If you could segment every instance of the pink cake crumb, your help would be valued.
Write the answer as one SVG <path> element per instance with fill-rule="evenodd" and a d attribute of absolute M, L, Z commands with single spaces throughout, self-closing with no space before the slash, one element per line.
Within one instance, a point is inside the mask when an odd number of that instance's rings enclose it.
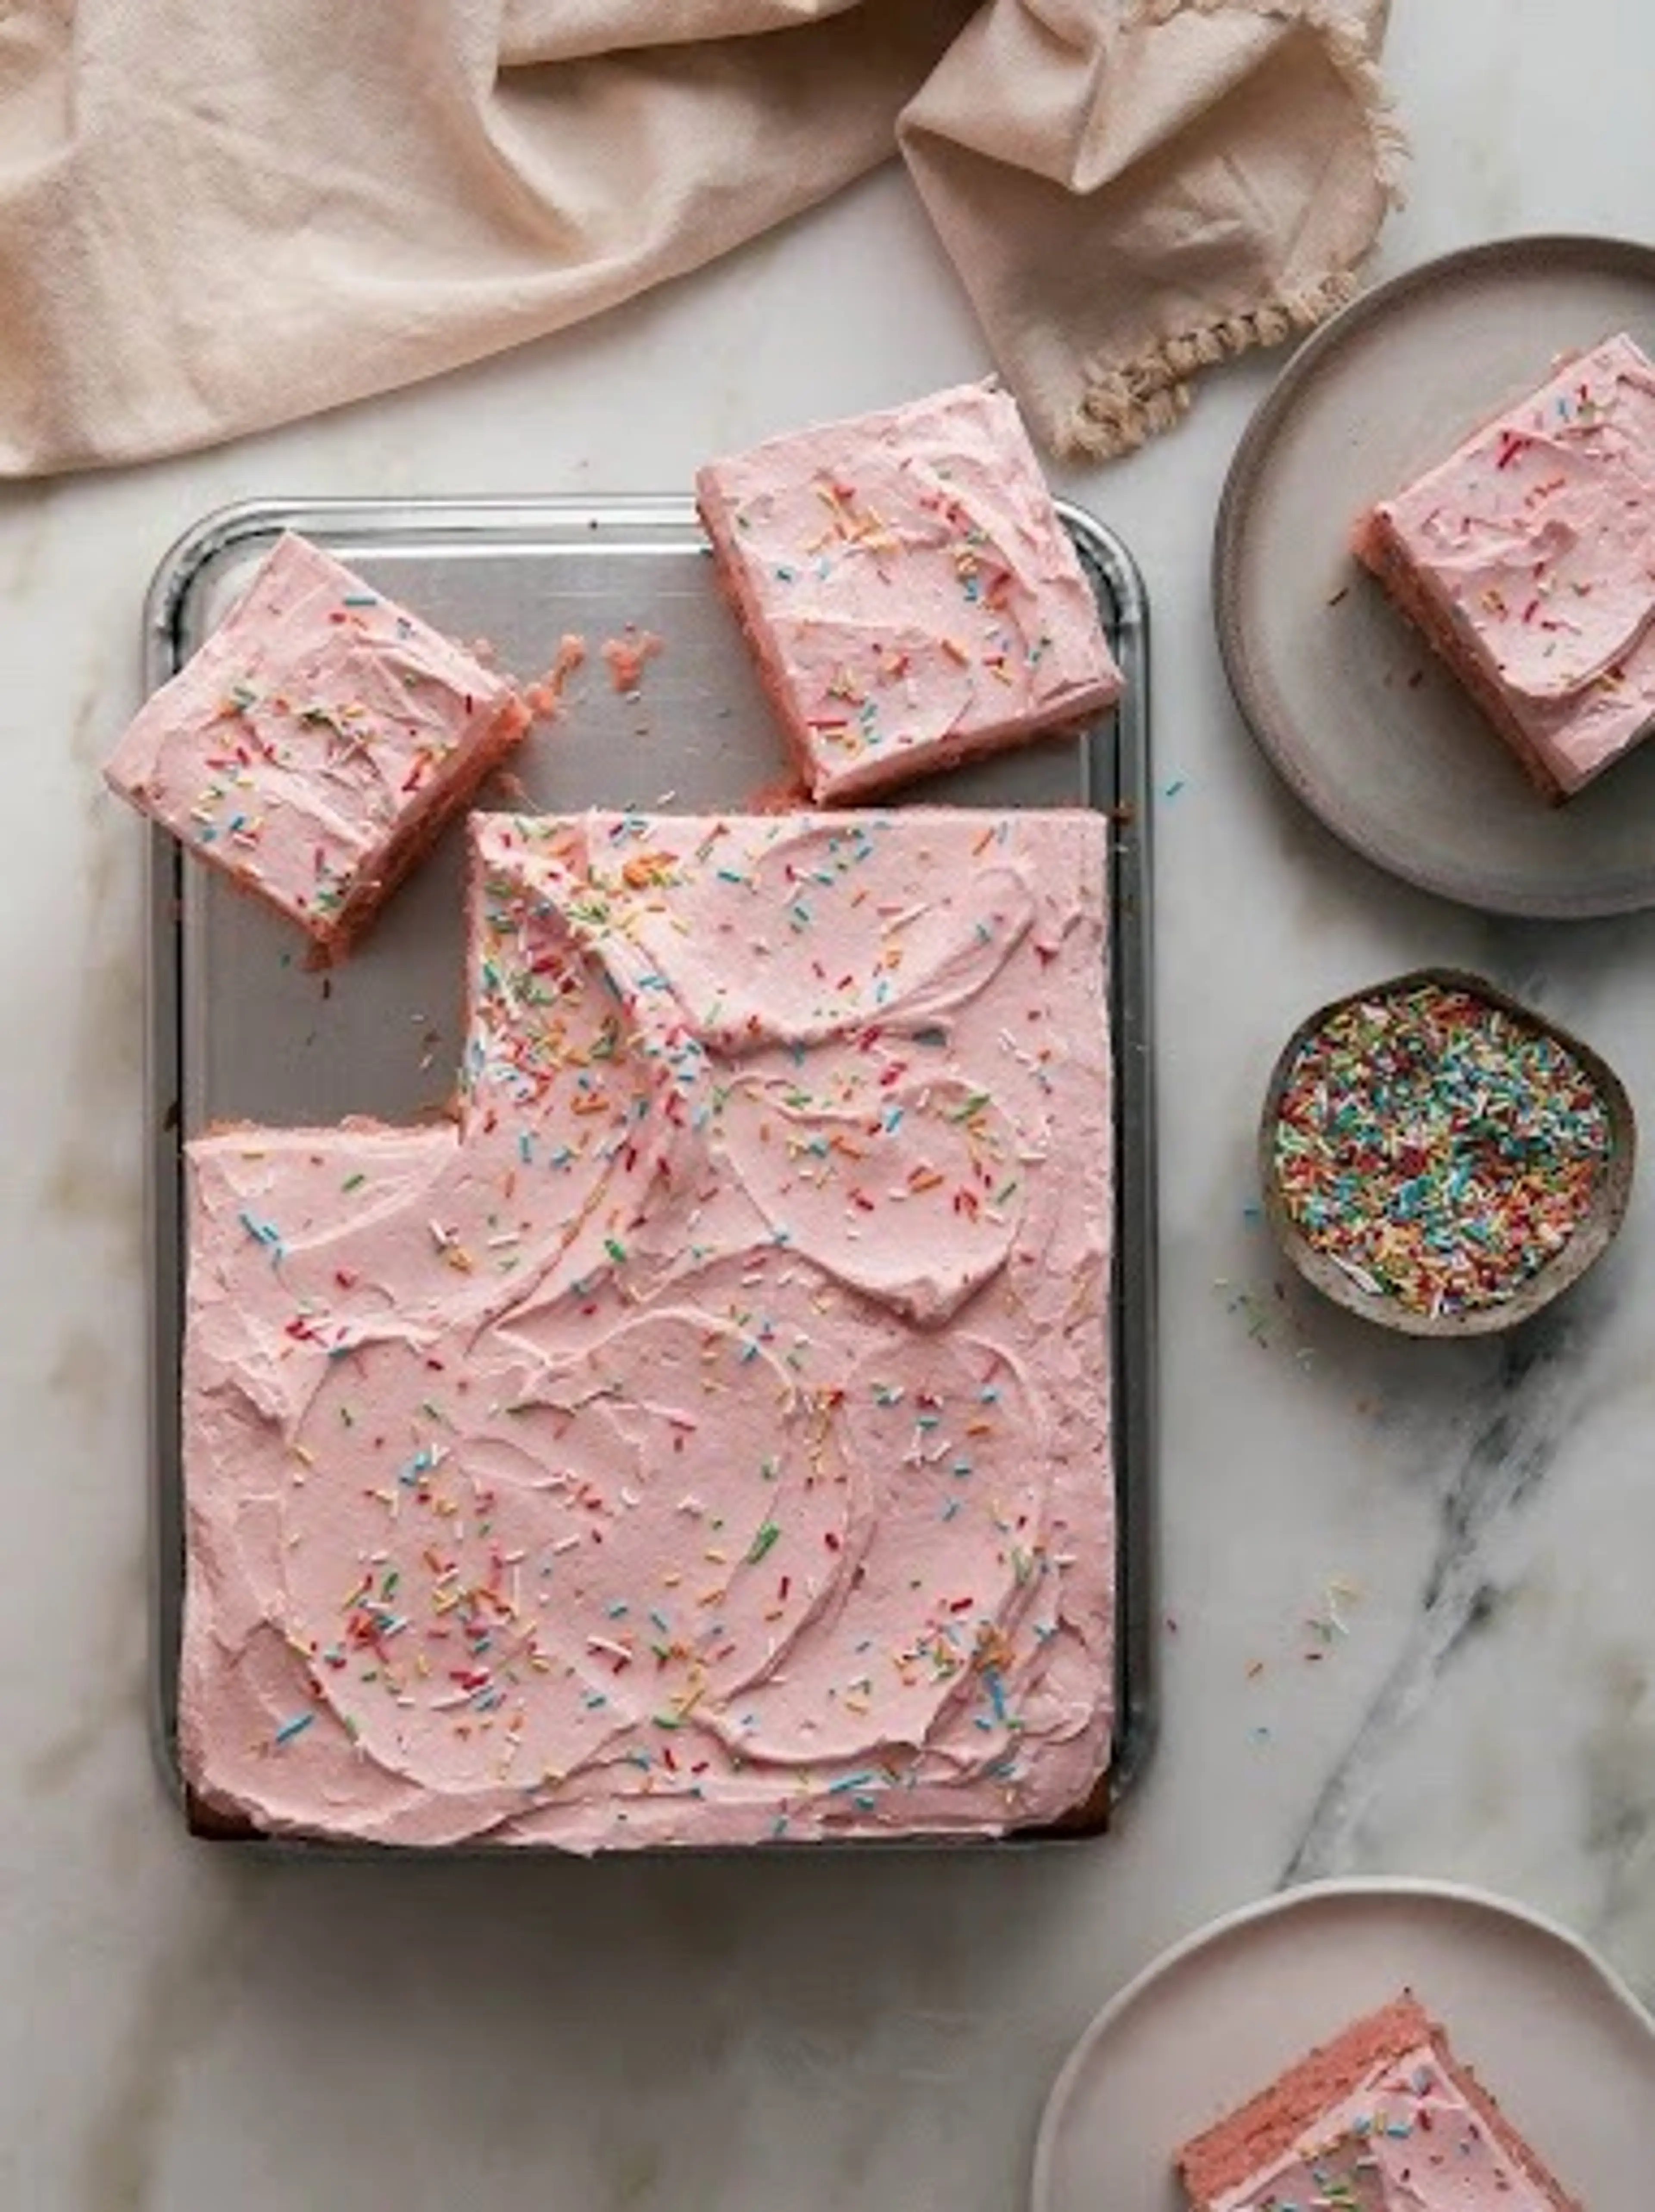
<path fill-rule="evenodd" d="M 664 653 L 664 642 L 657 635 L 629 623 L 623 636 L 609 638 L 602 644 L 602 655 L 609 669 L 614 691 L 625 696 L 638 690 L 647 664 Z"/>
<path fill-rule="evenodd" d="M 568 680 L 587 660 L 587 650 L 585 638 L 577 633 L 565 633 L 560 641 L 552 661 L 542 675 L 526 685 L 523 696 L 531 714 L 538 720 L 556 720 L 563 712 Z"/>
<path fill-rule="evenodd" d="M 344 955 L 399 880 L 525 733 L 530 715 L 510 686 L 451 641 L 314 545 L 286 533 L 265 560 L 242 598 L 181 672 L 150 697 L 121 739 L 105 772 L 112 788 L 178 837 L 187 850 L 301 925 L 322 965 Z"/>
<path fill-rule="evenodd" d="M 723 587 L 750 645 L 799 776 L 818 803 L 841 804 L 879 795 L 903 782 L 1083 721 L 1114 702 L 1123 682 L 1102 631 L 1096 602 L 1009 394 L 987 385 L 960 387 L 887 411 L 796 432 L 702 468 L 697 495 Z"/>
<path fill-rule="evenodd" d="M 744 803 L 744 811 L 756 815 L 774 815 L 788 813 L 808 804 L 810 795 L 795 775 L 784 775 L 761 783 L 749 793 Z"/>

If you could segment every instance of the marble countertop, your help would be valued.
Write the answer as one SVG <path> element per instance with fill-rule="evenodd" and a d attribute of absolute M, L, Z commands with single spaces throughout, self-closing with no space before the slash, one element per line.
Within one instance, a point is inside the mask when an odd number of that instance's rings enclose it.
<path fill-rule="evenodd" d="M 1655 1280 L 1650 1178 L 1609 1260 L 1564 1308 L 1508 1345 L 1413 1346 L 1382 1338 L 1285 1284 L 1251 1204 L 1251 1120 L 1272 1056 L 1296 1018 L 1341 990 L 1428 960 L 1475 966 L 1587 1035 L 1644 1101 L 1655 1096 L 1654 916 L 1557 929 L 1490 922 L 1399 887 L 1352 859 L 1297 809 L 1247 739 L 1223 688 L 1207 604 L 1210 522 L 1234 441 L 1280 363 L 1257 357 L 1209 379 L 1185 428 L 1128 462 L 1062 478 L 1135 548 L 1153 604 L 1163 1188 L 1163 1741 L 1112 1838 L 1043 1854 L 701 1863 L 294 1866 L 190 1845 L 159 1788 L 146 1740 L 139 834 L 98 787 L 97 767 L 138 694 L 138 604 L 162 550 L 206 509 L 251 495 L 648 490 L 684 486 L 697 459 L 809 416 L 850 411 L 983 371 L 981 340 L 904 182 L 886 173 L 785 232 L 591 327 L 433 385 L 213 453 L 113 476 L 0 489 L 0 740 L 14 766 L 12 856 L 0 877 L 0 1028 L 12 1048 L 0 1101 L 11 1233 L 0 1260 L 8 1547 L 0 1733 L 13 1785 L 0 1842 L 0 1965 L 9 1989 L 0 2072 L 0 2199 L 44 2212 L 541 2208 L 546 2212 L 856 2212 L 1020 2203 L 1040 2101 L 1090 2014 L 1171 1938 L 1286 1881 L 1351 1871 L 1428 1874 L 1494 1887 L 1561 1916 L 1655 2000 L 1655 1501 L 1646 1456 L 1655 1385 L 1640 1297 Z M 1611 0 L 1396 0 L 1388 65 L 1415 149 L 1408 204 L 1384 234 L 1378 274 L 1481 237 L 1542 228 L 1655 234 L 1655 166 L 1643 156 L 1655 25 Z"/>

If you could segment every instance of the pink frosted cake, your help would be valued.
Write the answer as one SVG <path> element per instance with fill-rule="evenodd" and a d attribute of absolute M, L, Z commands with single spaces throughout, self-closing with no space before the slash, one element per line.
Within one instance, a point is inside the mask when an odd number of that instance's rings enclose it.
<path fill-rule="evenodd" d="M 1361 519 L 1354 548 L 1397 605 L 1447 662 L 1543 793 L 1555 801 L 1571 796 L 1655 730 L 1655 366 L 1622 334 L 1567 362 L 1544 385 L 1471 435 L 1451 456 Z"/>
<path fill-rule="evenodd" d="M 1085 814 L 904 812 L 828 817 L 474 817 L 469 1025 L 457 1126 L 217 1132 L 192 1144 L 184 1440 L 188 1565 L 179 1733 L 198 1824 L 437 1846 L 479 1838 L 581 1850 L 852 1835 L 977 1835 L 1051 1823 L 1099 1800 L 1112 1727 L 1113 1506 L 1106 1346 L 1112 1181 L 1102 823 Z"/>
<path fill-rule="evenodd" d="M 1310 2212 L 1318 2207 L 1356 2212 L 1580 2212 L 1467 2068 L 1451 2054 L 1445 2031 L 1406 1993 L 1299 2062 L 1252 2100 L 1183 2148 L 1176 2161 L 1193 2212 Z"/>
<path fill-rule="evenodd" d="M 849 802 L 1086 717 L 1116 700 L 1123 682 L 1102 633 L 1096 605 L 1010 396 L 989 386 L 949 390 L 904 407 L 779 437 L 699 471 L 697 496 L 725 588 L 751 644 L 802 782 L 818 802 Z"/>
<path fill-rule="evenodd" d="M 173 833 L 192 852 L 300 923 L 324 960 L 341 956 L 402 875 L 528 727 L 528 714 L 508 685 L 442 635 L 369 587 L 320 549 L 289 533 L 279 540 L 237 605 L 186 665 L 147 702 L 108 763 L 106 779 L 116 791 Z"/>

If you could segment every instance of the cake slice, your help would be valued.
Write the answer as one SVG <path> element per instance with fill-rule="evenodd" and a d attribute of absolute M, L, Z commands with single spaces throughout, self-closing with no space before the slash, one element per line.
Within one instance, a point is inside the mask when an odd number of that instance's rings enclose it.
<path fill-rule="evenodd" d="M 1451 2049 L 1445 2030 L 1406 1992 L 1300 2059 L 1250 2101 L 1182 2148 L 1175 2162 L 1193 2212 L 1460 2212 L 1496 2203 L 1502 2212 L 1582 2212 Z"/>
<path fill-rule="evenodd" d="M 1446 662 L 1543 793 L 1555 802 L 1572 796 L 1655 729 L 1655 364 L 1622 333 L 1561 365 L 1546 382 L 1474 432 L 1454 453 L 1358 520 L 1354 548 L 1398 607 Z"/>
<path fill-rule="evenodd" d="M 1123 680 L 1101 631 L 1097 607 L 1011 397 L 990 385 L 957 387 L 896 409 L 788 434 L 700 470 L 697 498 L 727 593 L 749 641 L 802 783 L 818 804 L 857 800 L 1101 711 L 1118 697 Z"/>
<path fill-rule="evenodd" d="M 113 789 L 175 835 L 188 849 L 301 924 L 323 964 L 344 952 L 398 881 L 526 730 L 530 716 L 508 684 L 435 629 L 373 589 L 321 549 L 289 532 L 278 540 L 238 604 L 186 666 L 148 701 L 121 740 L 105 773 Z"/>

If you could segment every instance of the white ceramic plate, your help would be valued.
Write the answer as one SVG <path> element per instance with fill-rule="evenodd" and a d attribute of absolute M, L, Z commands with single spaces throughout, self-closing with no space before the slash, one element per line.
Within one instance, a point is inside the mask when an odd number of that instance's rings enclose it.
<path fill-rule="evenodd" d="M 1615 1977 L 1564 1929 L 1523 1910 L 1472 1891 L 1402 1881 L 1309 1885 L 1222 1920 L 1163 1955 L 1107 2007 L 1082 2039 L 1055 2086 L 1038 2133 L 1032 2196 L 1033 2212 L 1184 2212 L 1169 2160 L 1177 2147 L 1269 2082 L 1289 2062 L 1406 1985 L 1448 2027 L 1454 2045 L 1570 2191 L 1596 2210 L 1645 2202 L 1650 2174 L 1649 2116 L 1655 2105 L 1655 2026 Z"/>
<path fill-rule="evenodd" d="M 1625 911 L 1655 904 L 1655 742 L 1647 744 L 1563 808 L 1549 807 L 1453 680 L 1349 554 L 1349 528 L 1360 512 L 1445 454 L 1476 423 L 1541 381 L 1553 357 L 1622 329 L 1655 353 L 1655 248 L 1630 242 L 1567 236 L 1514 239 L 1457 252 L 1412 270 L 1361 297 L 1303 345 L 1262 405 L 1239 445 L 1220 507 L 1213 582 L 1220 650 L 1242 715 L 1291 788 L 1346 842 L 1398 877 L 1487 911 L 1563 918 Z"/>

